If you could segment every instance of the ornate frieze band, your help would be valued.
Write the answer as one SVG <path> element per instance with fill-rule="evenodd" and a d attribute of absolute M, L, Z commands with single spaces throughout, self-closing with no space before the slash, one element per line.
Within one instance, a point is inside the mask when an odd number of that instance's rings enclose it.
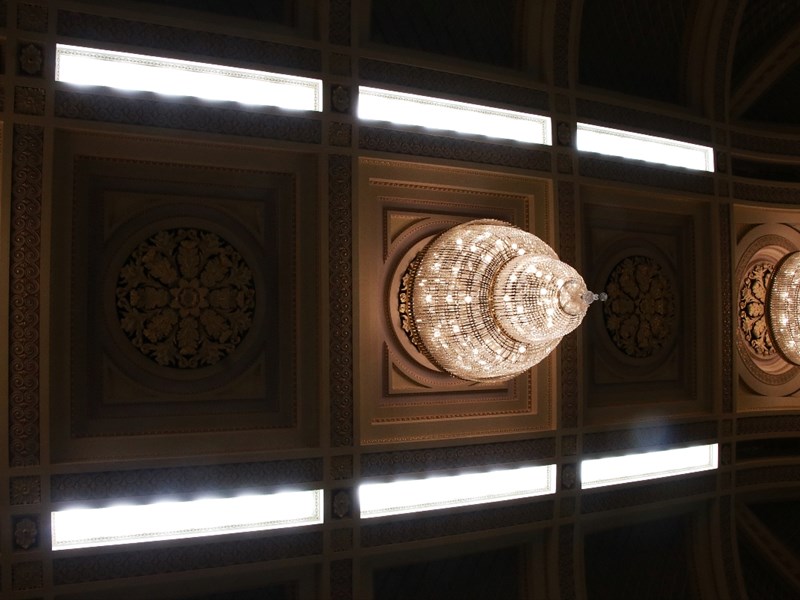
<path fill-rule="evenodd" d="M 551 152 L 525 148 L 486 143 L 469 140 L 372 127 L 360 127 L 358 139 L 359 148 L 400 154 L 457 160 L 549 172 L 551 168 Z"/>
<path fill-rule="evenodd" d="M 784 415 L 779 416 L 773 416 L 753 417 L 743 418 L 738 420 L 736 430 L 737 435 L 750 435 L 784 433 L 791 433 L 795 434 L 800 433 L 800 416 Z"/>
<path fill-rule="evenodd" d="M 122 578 L 148 576 L 200 569 L 206 569 L 322 554 L 323 536 L 321 531 L 285 534 L 266 537 L 214 543 L 205 542 L 199 545 L 155 548 L 125 552 L 108 553 L 58 558 L 53 561 L 53 580 L 56 585 L 62 585 Z"/>
<path fill-rule="evenodd" d="M 11 467 L 38 465 L 40 461 L 39 403 L 40 351 L 39 323 L 40 319 L 40 293 L 42 174 L 44 131 L 42 127 L 21 124 L 14 127 L 13 141 L 10 237 L 9 372 L 9 463 Z"/>
<path fill-rule="evenodd" d="M 731 276 L 732 261 L 731 256 L 730 205 L 724 204 L 719 207 L 719 224 L 721 273 L 722 273 L 720 306 L 722 323 L 721 357 L 722 361 L 722 405 L 724 413 L 730 413 L 733 409 L 733 359 L 732 346 L 733 342 L 732 301 L 729 291 L 732 287 Z"/>
<path fill-rule="evenodd" d="M 779 203 L 796 204 L 800 203 L 800 188 L 794 187 L 788 187 L 773 185 L 763 185 L 739 182 L 738 181 L 733 184 L 733 196 L 738 199 Z"/>
<path fill-rule="evenodd" d="M 310 458 L 305 459 L 250 463 L 243 463 L 158 469 L 139 469 L 127 471 L 115 471 L 53 475 L 51 479 L 51 498 L 53 502 L 78 501 L 138 496 L 142 497 L 216 490 L 241 490 L 274 485 L 318 482 L 323 479 L 323 459 Z"/>
<path fill-rule="evenodd" d="M 58 90 L 55 97 L 55 114 L 59 117 L 74 119 L 195 131 L 218 134 L 271 139 L 318 144 L 322 141 L 322 125 L 320 121 L 300 117 L 277 115 L 188 104 L 179 104 L 146 99 L 142 97 L 120 97 L 78 93 Z"/>
<path fill-rule="evenodd" d="M 332 155 L 329 159 L 328 186 L 329 196 L 329 292 L 330 314 L 330 399 L 331 421 L 331 444 L 337 447 L 353 445 L 353 328 L 352 315 L 353 309 L 352 284 L 353 280 L 352 263 L 353 242 L 352 231 L 352 158 L 346 155 Z"/>
<path fill-rule="evenodd" d="M 714 493 L 716 489 L 716 474 L 700 476 L 695 476 L 686 479 L 671 481 L 661 481 L 657 483 L 624 489 L 590 493 L 585 494 L 581 499 L 581 513 L 585 514 L 604 511 L 622 509 L 635 506 L 681 498 Z"/>
<path fill-rule="evenodd" d="M 360 79 L 373 82 L 401 85 L 414 89 L 445 93 L 449 97 L 455 94 L 468 98 L 498 102 L 508 105 L 544 111 L 549 110 L 549 95 L 545 92 L 503 83 L 493 82 L 456 74 L 432 70 L 414 66 L 385 62 L 372 59 L 362 58 L 358 64 Z"/>
<path fill-rule="evenodd" d="M 394 544 L 468 533 L 534 523 L 552 519 L 554 512 L 554 500 L 539 500 L 520 504 L 497 508 L 485 508 L 472 512 L 446 514 L 363 526 L 361 530 L 361 543 L 363 547 L 371 547 L 389 544 Z"/>
<path fill-rule="evenodd" d="M 59 35 L 89 40 L 127 44 L 134 46 L 184 52 L 202 56 L 209 56 L 229 60 L 240 60 L 251 63 L 316 71 L 320 71 L 322 62 L 319 50 L 219 34 L 140 22 L 65 10 L 60 10 L 57 16 L 57 31 Z M 210 48 L 216 51 L 211 55 Z"/>
<path fill-rule="evenodd" d="M 468 467 L 484 466 L 551 458 L 555 456 L 555 438 L 545 438 L 544 439 L 526 440 L 475 445 L 364 454 L 361 459 L 361 475 L 365 477 Z"/>
<path fill-rule="evenodd" d="M 760 152 L 767 154 L 778 154 L 800 156 L 800 141 L 795 137 L 788 138 L 784 137 L 776 137 L 774 138 L 740 132 L 731 132 L 731 146 L 736 149 Z"/>
<path fill-rule="evenodd" d="M 716 420 L 703 422 L 666 426 L 661 426 L 584 434 L 582 446 L 584 453 L 593 453 L 642 448 L 651 448 L 691 442 L 707 442 L 714 439 L 718 436 Z"/>
<path fill-rule="evenodd" d="M 714 178 L 709 174 L 705 175 L 682 172 L 673 168 L 664 168 L 635 165 L 618 160 L 581 156 L 579 160 L 579 173 L 583 176 L 613 181 L 631 183 L 710 195 L 714 193 Z"/>
<path fill-rule="evenodd" d="M 578 98 L 576 102 L 576 111 L 579 119 L 592 119 L 603 125 L 633 128 L 636 131 L 681 138 L 708 144 L 712 143 L 712 131 L 710 126 L 690 121 L 609 104 Z"/>

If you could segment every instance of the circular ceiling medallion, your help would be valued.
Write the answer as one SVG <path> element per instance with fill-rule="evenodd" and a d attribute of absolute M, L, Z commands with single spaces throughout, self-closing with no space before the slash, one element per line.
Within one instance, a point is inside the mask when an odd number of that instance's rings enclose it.
<path fill-rule="evenodd" d="M 769 285 L 774 274 L 775 263 L 759 262 L 752 265 L 742 279 L 739 292 L 739 326 L 741 334 L 750 351 L 761 357 L 769 357 L 775 354 L 776 350 L 768 328 L 766 304 Z"/>
<path fill-rule="evenodd" d="M 198 228 L 162 229 L 141 242 L 125 260 L 119 271 L 115 290 L 116 310 L 121 330 L 139 352 L 160 366 L 178 369 L 195 369 L 213 365 L 232 353 L 241 343 L 253 324 L 255 308 L 255 285 L 250 268 L 237 250 L 217 234 Z"/>
<path fill-rule="evenodd" d="M 634 358 L 650 357 L 663 348 L 673 336 L 676 324 L 676 297 L 671 281 L 662 265 L 650 256 L 635 255 L 624 258 L 610 272 L 605 288 L 609 298 L 603 305 L 605 327 L 612 342 L 623 353 Z"/>

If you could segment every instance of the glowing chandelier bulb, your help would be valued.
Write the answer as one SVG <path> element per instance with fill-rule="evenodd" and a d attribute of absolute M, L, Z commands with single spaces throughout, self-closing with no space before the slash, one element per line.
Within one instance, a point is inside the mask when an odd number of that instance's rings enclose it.
<path fill-rule="evenodd" d="M 476 220 L 449 229 L 430 242 L 411 263 L 406 281 L 409 334 L 416 347 L 439 368 L 462 379 L 479 382 L 508 380 L 529 369 L 549 355 L 563 337 L 579 325 L 592 301 L 606 297 L 588 291 L 582 278 L 572 267 L 560 261 L 554 251 L 538 237 L 502 221 Z"/>
<path fill-rule="evenodd" d="M 786 257 L 777 267 L 769 289 L 768 304 L 769 324 L 773 339 L 777 347 L 785 358 L 792 363 L 800 365 L 800 311 L 800 266 L 800 252 L 794 252 Z"/>

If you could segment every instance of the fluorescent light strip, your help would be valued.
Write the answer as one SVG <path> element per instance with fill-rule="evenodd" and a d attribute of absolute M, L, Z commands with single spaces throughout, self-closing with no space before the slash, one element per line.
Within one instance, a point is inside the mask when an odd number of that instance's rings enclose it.
<path fill-rule="evenodd" d="M 322 490 L 303 491 L 179 502 L 160 502 L 144 505 L 124 505 L 101 508 L 70 509 L 52 512 L 52 550 L 59 550 L 186 538 L 271 529 L 322 523 Z"/>
<path fill-rule="evenodd" d="M 358 113 L 359 119 L 383 121 L 399 124 L 419 126 L 437 130 L 446 130 L 533 143 L 551 145 L 551 120 L 547 117 L 485 106 L 368 87 L 359 86 Z"/>
<path fill-rule="evenodd" d="M 718 465 L 718 444 L 714 444 L 605 458 L 582 460 L 580 469 L 582 489 L 586 489 L 692 473 L 716 469 Z"/>
<path fill-rule="evenodd" d="M 277 106 L 282 108 L 298 110 L 321 111 L 322 80 L 202 63 L 58 44 L 56 55 L 56 80 L 77 85 L 104 86 L 124 90 L 148 91 L 173 96 L 189 96 L 213 100 L 234 101 L 244 104 Z"/>
<path fill-rule="evenodd" d="M 463 506 L 550 494 L 555 492 L 555 465 L 547 465 L 450 476 L 442 476 L 382 483 L 366 483 L 359 486 L 359 501 L 362 518 L 369 518 Z"/>
<path fill-rule="evenodd" d="M 679 141 L 582 123 L 577 124 L 577 146 L 578 150 L 634 159 L 697 170 L 714 172 L 714 158 L 712 148 Z"/>

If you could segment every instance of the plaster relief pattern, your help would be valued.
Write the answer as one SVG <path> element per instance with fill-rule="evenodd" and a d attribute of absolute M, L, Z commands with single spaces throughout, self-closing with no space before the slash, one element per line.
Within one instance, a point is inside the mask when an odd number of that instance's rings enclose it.
<path fill-rule="evenodd" d="M 44 131 L 41 127 L 29 125 L 15 125 L 14 138 L 10 240 L 10 298 L 9 321 L 10 357 L 9 374 L 9 462 L 12 467 L 39 465 L 39 372 L 40 264 L 40 249 L 42 194 L 42 172 Z"/>
<path fill-rule="evenodd" d="M 677 301 L 672 284 L 660 263 L 651 257 L 643 256 L 630 256 L 619 262 L 612 270 L 607 280 L 605 289 L 608 294 L 608 299 L 603 305 L 606 329 L 614 345 L 626 355 L 637 358 L 648 357 L 658 352 L 674 334 L 676 313 L 675 306 Z"/>
<path fill-rule="evenodd" d="M 247 263 L 233 246 L 214 233 L 192 228 L 160 231 L 141 243 L 128 258 L 120 271 L 115 296 L 120 325 L 131 343 L 143 354 L 162 366 L 184 369 L 192 369 L 215 364 L 235 350 L 252 326 L 255 301 L 255 284 Z"/>

